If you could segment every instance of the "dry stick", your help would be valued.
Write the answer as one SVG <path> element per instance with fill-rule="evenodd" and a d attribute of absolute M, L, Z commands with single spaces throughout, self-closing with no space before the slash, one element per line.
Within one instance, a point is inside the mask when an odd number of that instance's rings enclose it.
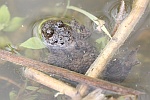
<path fill-rule="evenodd" d="M 44 85 L 48 87 L 56 90 L 73 98 L 76 98 L 76 100 L 80 100 L 81 98 L 81 97 L 77 90 L 74 88 L 66 84 L 65 83 L 55 79 L 45 74 L 43 74 L 43 73 L 32 68 L 26 68 L 24 72 L 24 75 L 28 78 Z"/>
<path fill-rule="evenodd" d="M 44 63 L 43 63 L 39 61 L 34 60 L 20 56 L 13 54 L 7 51 L 1 50 L 0 51 L 0 58 L 3 60 L 9 61 L 15 63 L 19 65 L 26 66 L 42 71 L 46 73 L 49 73 L 61 76 L 72 81 L 75 81 L 81 83 L 87 84 L 87 85 L 95 87 L 104 89 L 116 92 L 119 94 L 129 94 L 138 95 L 143 94 L 142 92 L 132 89 L 128 88 L 115 84 L 105 81 L 98 79 L 97 79 L 87 76 L 71 71 L 58 67 Z"/>
<path fill-rule="evenodd" d="M 113 37 L 109 42 L 101 53 L 94 62 L 88 70 L 86 74 L 86 75 L 91 77 L 96 78 L 99 76 L 100 76 L 106 65 L 110 60 L 114 54 L 120 47 L 123 44 L 130 34 L 135 26 L 138 22 L 144 13 L 145 9 L 146 9 L 149 2 L 149 0 L 135 0 L 133 8 L 127 18 L 122 22 L 118 28 L 118 29 Z M 87 86 L 83 84 L 84 85 L 79 86 L 78 88 L 80 93 L 84 96 L 88 90 L 88 86 Z"/>

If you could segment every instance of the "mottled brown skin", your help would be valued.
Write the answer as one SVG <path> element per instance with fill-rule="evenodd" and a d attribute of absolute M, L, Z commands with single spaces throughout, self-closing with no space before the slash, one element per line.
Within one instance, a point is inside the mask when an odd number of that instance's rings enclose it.
<path fill-rule="evenodd" d="M 42 25 L 42 31 L 44 42 L 47 46 L 50 52 L 50 53 L 47 59 L 46 60 L 47 63 L 61 67 L 68 69 L 72 71 L 76 71 L 76 72 L 84 74 L 96 58 L 98 54 L 94 46 L 90 45 L 88 39 L 86 38 L 89 38 L 91 34 L 88 29 L 85 28 L 85 26 L 81 25 L 77 22 L 74 20 L 72 20 L 69 24 L 69 25 L 64 24 L 62 21 L 58 20 L 54 20 L 52 21 L 48 21 Z"/>
<path fill-rule="evenodd" d="M 54 47 L 63 48 L 61 47 L 65 48 L 69 46 L 67 45 L 70 45 L 73 41 L 73 32 L 71 27 L 65 24 L 60 20 L 51 20 L 47 21 L 42 24 L 42 28 L 41 32 L 43 37 L 43 41 L 47 46 L 49 48 L 56 48 Z"/>

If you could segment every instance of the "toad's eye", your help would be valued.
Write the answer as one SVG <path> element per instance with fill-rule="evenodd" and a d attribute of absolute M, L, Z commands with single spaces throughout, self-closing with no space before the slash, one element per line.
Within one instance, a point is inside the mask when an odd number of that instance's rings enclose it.
<path fill-rule="evenodd" d="M 52 37 L 54 33 L 54 30 L 49 28 L 47 29 L 43 28 L 42 32 L 45 38 L 48 39 Z"/>

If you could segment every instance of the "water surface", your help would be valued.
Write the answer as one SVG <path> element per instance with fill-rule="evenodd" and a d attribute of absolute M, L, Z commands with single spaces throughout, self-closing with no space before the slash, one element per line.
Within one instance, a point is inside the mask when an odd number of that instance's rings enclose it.
<path fill-rule="evenodd" d="M 0 6 L 4 4 L 6 4 L 11 12 L 11 16 L 14 17 L 14 16 L 25 17 L 26 19 L 24 23 L 22 25 L 17 31 L 9 33 L 1 32 L 0 31 L 0 36 L 6 35 L 14 45 L 18 45 L 26 40 L 31 37 L 32 37 L 32 29 L 35 22 L 46 17 L 51 16 L 61 16 L 64 14 L 65 8 L 67 4 L 67 0 L 1 0 L 0 2 Z M 122 85 L 146 92 L 146 95 L 141 96 L 139 100 L 149 100 L 150 98 L 150 66 L 149 68 L 150 60 L 150 52 L 149 54 L 150 48 L 150 39 L 149 41 L 150 35 L 150 15 L 147 17 L 143 17 L 141 21 L 138 24 L 137 29 L 136 27 L 133 33 L 132 31 L 132 36 L 127 41 L 124 46 L 127 48 L 131 49 L 140 45 L 140 47 L 138 53 L 138 57 L 141 64 L 134 67 L 133 68 L 127 78 L 122 84 Z M 112 18 L 110 12 L 113 6 L 117 4 L 119 0 L 87 0 L 72 0 L 70 5 L 76 6 L 85 10 L 95 15 L 100 18 L 104 19 L 106 21 L 106 25 L 109 30 L 113 28 L 111 26 L 113 23 Z M 17 82 L 19 84 L 24 83 L 24 82 L 21 76 L 17 71 L 18 69 L 18 65 L 6 62 L 2 62 L 0 61 L 1 62 L 0 67 L 0 76 L 6 77 Z M 8 81 L 0 80 L 0 96 L 1 100 L 9 100 L 9 92 L 13 90 L 18 92 L 19 88 L 9 83 Z M 80 22 L 84 24 L 91 29 L 93 28 L 91 21 L 86 17 L 83 15 L 74 11 L 68 10 L 67 15 L 68 16 L 78 19 Z M 23 52 L 20 51 L 21 54 L 33 59 L 39 59 L 39 50 L 23 50 Z M 42 100 L 44 100 L 51 99 L 55 97 L 49 97 Z M 101 35 L 95 34 L 93 38 L 94 38 Z M 126 1 L 130 2 L 132 1 L 128 0 Z M 150 8 L 149 6 L 148 11 Z M 97 31 L 92 31 L 95 32 Z M 57 99 L 59 98 L 54 98 Z"/>

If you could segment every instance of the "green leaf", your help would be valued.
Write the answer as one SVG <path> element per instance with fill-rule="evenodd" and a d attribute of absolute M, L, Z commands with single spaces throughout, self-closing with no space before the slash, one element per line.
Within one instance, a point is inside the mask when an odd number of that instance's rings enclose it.
<path fill-rule="evenodd" d="M 118 100 L 137 100 L 136 96 L 134 95 L 126 95 L 122 96 L 120 96 L 120 97 L 116 99 Z"/>
<path fill-rule="evenodd" d="M 20 46 L 27 48 L 34 49 L 41 49 L 46 47 L 38 37 L 34 37 L 30 38 L 26 41 L 21 44 Z"/>
<path fill-rule="evenodd" d="M 24 18 L 19 17 L 15 17 L 13 18 L 12 18 L 10 22 L 9 22 L 7 27 L 2 30 L 4 31 L 11 32 L 17 30 L 22 24 L 24 20 Z"/>
<path fill-rule="evenodd" d="M 38 99 L 38 95 L 34 94 L 36 95 L 30 95 L 22 99 L 25 100 L 38 100 L 37 97 Z"/>
<path fill-rule="evenodd" d="M 106 42 L 107 37 L 106 39 L 106 37 L 103 37 L 96 39 L 96 42 L 100 44 L 100 43 L 105 42 Z"/>
<path fill-rule="evenodd" d="M 108 41 L 108 38 L 106 37 L 102 37 L 98 39 L 95 41 L 95 42 L 99 44 L 100 48 L 103 49 L 106 45 Z"/>
<path fill-rule="evenodd" d="M 48 90 L 41 88 L 39 90 L 39 87 L 31 86 L 27 86 L 26 88 L 27 90 L 36 91 L 38 89 L 37 93 L 38 92 L 42 94 L 51 94 L 53 93 L 48 91 Z"/>
<path fill-rule="evenodd" d="M 49 90 L 44 89 L 40 89 L 36 92 L 38 92 L 42 94 L 52 94 L 52 92 L 47 91 Z"/>
<path fill-rule="evenodd" d="M 7 6 L 6 5 L 2 5 L 0 8 L 0 30 L 1 30 L 6 26 L 7 26 L 10 19 L 10 13 Z"/>
<path fill-rule="evenodd" d="M 9 96 L 10 100 L 16 100 L 17 95 L 16 92 L 17 91 L 11 91 L 9 94 Z"/>
<path fill-rule="evenodd" d="M 4 24 L 0 24 L 0 30 L 1 30 L 6 26 Z"/>
<path fill-rule="evenodd" d="M 3 48 L 9 44 L 11 44 L 10 39 L 9 41 L 8 37 L 4 36 L 0 36 L 0 48 Z"/>

